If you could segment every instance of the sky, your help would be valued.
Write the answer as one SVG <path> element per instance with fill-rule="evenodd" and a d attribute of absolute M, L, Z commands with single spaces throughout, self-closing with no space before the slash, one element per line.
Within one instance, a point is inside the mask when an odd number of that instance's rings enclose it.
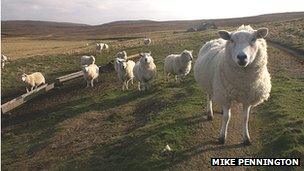
<path fill-rule="evenodd" d="M 155 20 L 159 21 L 172 20 L 209 19 L 224 18 L 242 17 L 281 12 L 291 12 L 304 11 L 304 0 L 230 0 L 153 0 L 1 0 L 1 20 L 39 20 L 65 22 L 81 23 L 93 25 L 96 25 L 119 20 Z"/>

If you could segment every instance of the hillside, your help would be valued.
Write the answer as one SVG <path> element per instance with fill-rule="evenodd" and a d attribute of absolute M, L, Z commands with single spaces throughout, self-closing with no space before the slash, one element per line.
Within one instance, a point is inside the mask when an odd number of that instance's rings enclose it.
<path fill-rule="evenodd" d="M 292 13 L 286 13 L 268 14 L 256 16 L 240 18 L 222 19 L 200 20 L 191 20 L 169 21 L 152 21 L 148 20 L 126 21 L 118 21 L 100 25 L 92 26 L 80 24 L 62 23 L 51 22 L 37 21 L 2 21 L 1 35 L 5 37 L 23 36 L 38 37 L 49 39 L 71 38 L 76 39 L 98 39 L 95 37 L 106 37 L 110 35 L 120 35 L 141 33 L 148 32 L 158 31 L 175 30 L 184 30 L 190 27 L 194 27 L 198 26 L 201 22 L 209 21 L 213 22 L 218 26 L 234 26 L 242 24 L 252 24 L 271 21 L 281 21 L 299 18 L 304 18 L 304 12 L 294 12 Z"/>

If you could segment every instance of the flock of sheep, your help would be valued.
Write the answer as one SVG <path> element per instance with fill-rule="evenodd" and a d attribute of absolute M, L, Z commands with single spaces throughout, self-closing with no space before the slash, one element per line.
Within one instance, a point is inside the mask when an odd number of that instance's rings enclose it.
<path fill-rule="evenodd" d="M 207 106 L 206 108 L 208 119 L 212 121 L 213 115 L 212 102 L 215 102 L 223 108 L 223 120 L 219 140 L 222 144 L 226 140 L 228 124 L 230 119 L 232 102 L 235 101 L 242 104 L 243 108 L 243 141 L 245 145 L 250 145 L 250 138 L 248 128 L 249 115 L 251 108 L 267 100 L 270 94 L 271 86 L 270 75 L 267 69 L 267 47 L 265 39 L 268 33 L 268 28 L 262 28 L 255 30 L 248 26 L 241 25 L 236 31 L 230 32 L 223 30 L 219 32 L 219 39 L 209 41 L 200 49 L 197 60 L 194 65 L 194 77 L 199 86 L 206 92 L 207 100 Z M 130 81 L 133 85 L 133 80 L 138 81 L 138 90 L 142 91 L 147 90 L 151 87 L 151 82 L 156 76 L 156 66 L 153 58 L 150 53 L 140 53 L 140 59 L 136 62 L 127 59 L 127 52 L 123 51 L 116 54 L 114 62 L 114 68 L 117 73 L 118 78 L 122 84 L 122 89 L 127 91 Z M 185 50 L 179 54 L 171 54 L 165 58 L 164 67 L 164 72 L 167 77 L 174 75 L 176 79 L 181 79 L 190 73 L 193 59 L 192 51 Z M 99 69 L 95 62 L 94 56 L 82 56 L 81 59 L 82 70 L 88 86 L 94 86 L 93 83 L 99 77 Z M 23 74 L 21 79 L 33 88 L 45 83 L 45 79 L 41 73 L 34 73 L 30 75 Z M 97 44 L 97 50 L 110 48 L 105 44 Z M 144 44 L 148 46 L 151 42 L 150 38 L 144 39 Z"/>

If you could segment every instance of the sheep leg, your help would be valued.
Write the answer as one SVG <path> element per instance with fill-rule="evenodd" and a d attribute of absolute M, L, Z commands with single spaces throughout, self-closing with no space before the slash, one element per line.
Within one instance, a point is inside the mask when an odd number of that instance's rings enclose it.
<path fill-rule="evenodd" d="M 92 79 L 90 83 L 92 88 L 93 86 L 94 88 L 93 81 L 94 83 L 94 79 Z"/>
<path fill-rule="evenodd" d="M 32 86 L 30 91 L 32 91 L 34 88 L 34 86 Z"/>
<path fill-rule="evenodd" d="M 86 87 L 88 88 L 90 84 L 90 81 L 87 81 L 87 86 Z"/>
<path fill-rule="evenodd" d="M 142 83 L 138 82 L 138 90 L 141 91 L 141 84 Z"/>
<path fill-rule="evenodd" d="M 213 112 L 212 105 L 212 101 L 209 95 L 207 93 L 207 119 L 211 121 L 212 119 L 213 121 Z"/>
<path fill-rule="evenodd" d="M 231 113 L 230 110 L 230 106 L 223 106 L 223 110 L 224 112 L 223 114 L 222 125 L 220 133 L 219 142 L 222 144 L 224 144 L 226 139 L 227 134 L 227 130 L 230 118 Z"/>
<path fill-rule="evenodd" d="M 244 118 L 243 123 L 243 139 L 244 137 L 243 143 L 246 145 L 251 145 L 249 133 L 248 126 L 249 118 L 250 110 L 251 106 L 249 105 L 243 105 L 243 115 L 244 117 L 243 120 Z"/>
<path fill-rule="evenodd" d="M 29 91 L 28 87 L 27 86 L 26 88 L 27 94 Z"/>

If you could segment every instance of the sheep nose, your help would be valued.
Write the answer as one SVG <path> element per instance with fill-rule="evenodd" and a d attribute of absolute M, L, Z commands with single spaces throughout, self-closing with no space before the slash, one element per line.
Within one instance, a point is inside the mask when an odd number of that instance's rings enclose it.
<path fill-rule="evenodd" d="M 145 58 L 145 62 L 148 62 L 148 60 L 149 59 Z"/>
<path fill-rule="evenodd" d="M 237 59 L 239 59 L 241 61 L 245 61 L 247 59 L 247 55 L 245 54 L 239 54 L 238 56 L 237 54 Z"/>

